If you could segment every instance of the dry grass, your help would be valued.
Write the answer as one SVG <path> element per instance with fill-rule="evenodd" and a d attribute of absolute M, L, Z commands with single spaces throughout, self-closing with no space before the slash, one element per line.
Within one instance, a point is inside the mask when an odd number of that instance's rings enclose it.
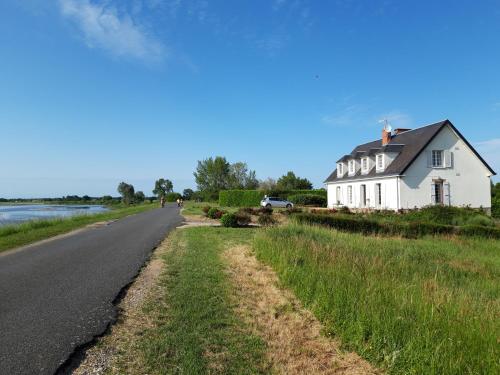
<path fill-rule="evenodd" d="M 77 375 L 122 374 L 125 367 L 128 374 L 140 374 L 142 366 L 141 357 L 136 355 L 137 351 L 134 348 L 134 342 L 143 335 L 146 330 L 154 327 L 152 318 L 143 312 L 142 306 L 146 300 L 154 298 L 158 287 L 157 280 L 164 269 L 165 264 L 160 257 L 168 251 L 170 241 L 168 237 L 157 249 L 149 262 L 143 269 L 129 289 L 118 307 L 120 311 L 118 320 L 107 335 L 99 339 L 96 345 L 87 351 L 84 359 L 80 365 L 72 374 Z M 116 362 L 118 358 L 120 362 L 118 367 Z"/>
<path fill-rule="evenodd" d="M 300 304 L 290 291 L 279 288 L 277 276 L 270 268 L 259 263 L 248 246 L 237 245 L 232 247 L 224 252 L 229 264 L 228 271 L 233 281 L 238 302 L 237 311 L 254 330 L 256 334 L 264 339 L 268 347 L 267 358 L 272 372 L 283 374 L 375 374 L 379 372 L 354 353 L 345 353 L 339 349 L 339 343 L 331 339 L 321 335 L 322 327 L 310 312 L 302 308 Z"/>

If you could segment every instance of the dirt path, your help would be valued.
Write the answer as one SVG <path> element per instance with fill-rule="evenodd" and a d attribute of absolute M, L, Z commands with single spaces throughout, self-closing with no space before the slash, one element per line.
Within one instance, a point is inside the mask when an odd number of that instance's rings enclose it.
<path fill-rule="evenodd" d="M 268 359 L 273 372 L 281 374 L 376 374 L 380 373 L 364 360 L 354 353 L 345 353 L 339 349 L 339 343 L 320 334 L 322 326 L 309 311 L 303 309 L 298 301 L 289 290 L 279 289 L 277 276 L 270 268 L 261 264 L 255 257 L 248 246 L 233 246 L 225 252 L 229 264 L 228 271 L 235 287 L 236 298 L 238 302 L 237 311 L 266 342 L 268 346 Z"/>

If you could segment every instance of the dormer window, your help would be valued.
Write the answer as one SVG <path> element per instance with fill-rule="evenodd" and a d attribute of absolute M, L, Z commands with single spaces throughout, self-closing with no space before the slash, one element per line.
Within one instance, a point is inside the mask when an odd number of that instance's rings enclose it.
<path fill-rule="evenodd" d="M 369 158 L 367 157 L 363 157 L 361 160 L 361 169 L 363 173 L 367 173 L 369 169 Z"/>
<path fill-rule="evenodd" d="M 343 170 L 344 164 L 345 163 L 337 163 L 337 175 L 338 177 L 342 177 L 344 173 L 344 168 Z"/>
<path fill-rule="evenodd" d="M 348 165 L 348 171 L 350 175 L 351 173 L 351 175 L 355 173 L 355 160 L 349 160 Z"/>
<path fill-rule="evenodd" d="M 376 157 L 376 170 L 379 171 L 383 171 L 384 169 L 384 155 L 382 154 L 377 154 Z"/>

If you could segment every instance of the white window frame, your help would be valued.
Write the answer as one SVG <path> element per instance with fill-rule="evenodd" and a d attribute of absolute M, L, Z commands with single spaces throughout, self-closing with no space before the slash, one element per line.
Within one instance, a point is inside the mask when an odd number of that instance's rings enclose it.
<path fill-rule="evenodd" d="M 385 168 L 385 161 L 384 154 L 377 154 L 376 157 L 376 170 L 379 171 L 383 171 Z"/>
<path fill-rule="evenodd" d="M 336 201 L 337 205 L 340 205 L 342 203 L 342 199 L 341 188 L 342 187 L 338 186 L 336 188 Z"/>
<path fill-rule="evenodd" d="M 445 166 L 444 159 L 444 151 L 442 150 L 432 150 L 431 153 L 431 164 L 432 168 L 442 168 Z M 438 159 L 438 154 L 439 156 L 439 163 L 437 163 Z"/>
<path fill-rule="evenodd" d="M 348 163 L 348 171 L 349 175 L 351 175 L 355 174 L 355 160 L 349 160 Z"/>
<path fill-rule="evenodd" d="M 375 207 L 379 207 L 378 208 L 382 206 L 382 183 L 377 183 L 373 186 L 375 186 Z"/>
<path fill-rule="evenodd" d="M 366 172 L 365 173 L 369 171 L 369 157 L 365 157 L 361 158 L 361 168 L 362 172 Z M 365 167 L 364 165 L 365 163 Z"/>
<path fill-rule="evenodd" d="M 339 162 L 341 163 L 337 163 L 337 171 L 338 177 L 342 177 L 344 173 L 344 166 L 343 164 L 345 163 Z"/>
<path fill-rule="evenodd" d="M 360 206 L 363 207 L 367 207 L 367 188 L 366 184 L 361 184 L 360 187 Z"/>
<path fill-rule="evenodd" d="M 347 192 L 348 204 L 353 204 L 353 187 L 352 185 L 348 185 L 347 188 Z"/>

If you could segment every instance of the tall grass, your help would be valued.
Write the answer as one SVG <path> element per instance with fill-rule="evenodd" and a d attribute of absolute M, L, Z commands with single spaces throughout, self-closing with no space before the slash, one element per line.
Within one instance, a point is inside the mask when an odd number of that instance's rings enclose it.
<path fill-rule="evenodd" d="M 256 237 L 254 245 L 258 258 L 274 268 L 285 285 L 292 288 L 298 297 L 326 325 L 326 333 L 340 337 L 346 348 L 356 351 L 369 360 L 395 374 L 500 374 L 500 347 L 498 343 L 500 336 L 500 242 L 496 240 L 427 238 L 416 240 L 393 238 L 368 237 L 309 226 L 290 225 L 261 231 Z"/>
<path fill-rule="evenodd" d="M 130 206 L 125 206 L 108 211 L 91 215 L 80 215 L 71 217 L 45 220 L 34 220 L 16 225 L 11 225 L 0 227 L 0 252 L 54 236 L 60 234 L 65 233 L 83 226 L 100 221 L 119 219 L 125 216 L 138 213 L 158 207 L 156 204 L 145 203 L 145 204 Z"/>
<path fill-rule="evenodd" d="M 252 332 L 234 311 L 235 303 L 231 296 L 233 286 L 228 279 L 221 253 L 229 243 L 250 243 L 254 232 L 250 230 L 216 228 L 192 228 L 176 231 L 172 236 L 170 251 L 163 256 L 167 268 L 159 282 L 159 296 L 148 303 L 144 312 L 152 321 L 150 329 L 146 329 L 136 344 L 136 360 L 121 361 L 119 373 L 139 373 L 130 367 L 137 361 L 142 373 L 155 374 L 258 374 L 263 372 L 265 346 L 262 340 Z"/>

